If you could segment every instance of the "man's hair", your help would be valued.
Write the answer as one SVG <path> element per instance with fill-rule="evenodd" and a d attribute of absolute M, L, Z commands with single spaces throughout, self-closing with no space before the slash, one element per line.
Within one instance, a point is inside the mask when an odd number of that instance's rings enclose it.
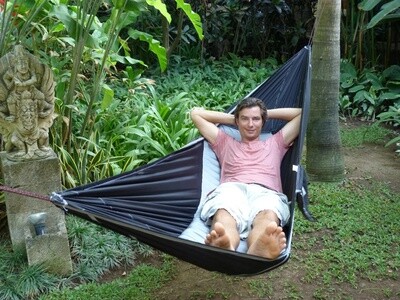
<path fill-rule="evenodd" d="M 267 109 L 263 101 L 260 99 L 253 97 L 248 97 L 244 99 L 237 105 L 237 106 L 234 112 L 235 120 L 239 119 L 239 115 L 240 111 L 246 108 L 249 108 L 257 106 L 260 108 L 263 124 L 266 122 L 267 118 Z"/>

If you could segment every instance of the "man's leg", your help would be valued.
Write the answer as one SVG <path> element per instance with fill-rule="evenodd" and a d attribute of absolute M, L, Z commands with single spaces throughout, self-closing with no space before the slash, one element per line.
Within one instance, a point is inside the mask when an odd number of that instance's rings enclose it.
<path fill-rule="evenodd" d="M 280 223 L 278 217 L 273 211 L 269 210 L 264 210 L 257 214 L 255 218 L 254 218 L 252 230 L 250 232 L 248 238 L 248 254 L 260 256 L 272 259 L 278 257 L 282 250 L 286 249 L 286 238 L 282 228 L 278 224 Z"/>
<path fill-rule="evenodd" d="M 206 235 L 205 244 L 234 251 L 238 247 L 240 240 L 240 238 L 235 219 L 224 209 L 219 209 L 213 217 L 211 229 L 210 233 Z"/>

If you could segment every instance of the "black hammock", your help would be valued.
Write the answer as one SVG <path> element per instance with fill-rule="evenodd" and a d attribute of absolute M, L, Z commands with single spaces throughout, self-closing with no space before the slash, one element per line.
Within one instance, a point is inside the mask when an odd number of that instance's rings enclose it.
<path fill-rule="evenodd" d="M 272 260 L 236 251 L 225 250 L 180 237 L 183 232 L 190 231 L 197 217 L 196 213 L 202 198 L 218 184 L 219 165 L 215 157 L 204 139 L 200 138 L 180 149 L 154 162 L 131 171 L 89 184 L 52 194 L 51 201 L 57 206 L 72 214 L 86 219 L 117 232 L 136 239 L 166 253 L 210 271 L 216 271 L 231 275 L 254 275 L 269 271 L 283 264 L 290 258 L 295 202 L 299 203 L 300 209 L 307 218 L 313 218 L 307 211 L 306 185 L 305 172 L 299 163 L 306 129 L 310 95 L 310 56 L 311 48 L 307 45 L 281 67 L 268 79 L 247 95 L 262 99 L 268 108 L 289 107 L 302 107 L 301 133 L 283 159 L 281 169 L 283 191 L 289 198 L 291 217 L 284 229 L 287 237 L 287 249 L 276 259 Z M 286 122 L 279 120 L 268 120 L 263 128 L 263 132 L 276 133 Z M 235 104 L 227 111 L 233 112 Z"/>

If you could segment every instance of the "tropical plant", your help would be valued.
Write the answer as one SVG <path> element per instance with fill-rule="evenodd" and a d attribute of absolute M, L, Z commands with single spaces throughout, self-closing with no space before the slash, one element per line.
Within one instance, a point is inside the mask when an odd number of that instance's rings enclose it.
<path fill-rule="evenodd" d="M 162 99 L 155 97 L 154 103 L 147 107 L 146 111 L 138 121 L 137 126 L 130 128 L 127 132 L 127 140 L 124 144 L 125 147 L 133 149 L 139 149 L 154 159 L 164 156 L 180 148 L 185 144 L 194 139 L 195 135 L 195 131 L 191 126 L 187 117 L 188 108 L 185 104 L 190 102 L 185 93 L 181 93 L 171 99 L 166 104 Z"/>
<path fill-rule="evenodd" d="M 378 122 L 378 123 L 382 123 L 389 124 L 395 128 L 395 129 L 399 130 L 400 126 L 400 101 L 396 101 L 393 105 L 389 107 L 387 111 L 380 113 L 377 117 L 379 121 Z M 389 146 L 395 144 L 397 150 L 396 151 L 397 154 L 400 155 L 400 135 L 397 134 L 397 135 L 388 142 L 387 142 L 386 146 Z"/>
<path fill-rule="evenodd" d="M 212 56 L 220 58 L 231 53 L 241 56 L 249 55 L 253 57 L 262 58 L 276 56 L 280 61 L 284 61 L 309 41 L 308 34 L 312 31 L 313 19 L 313 10 L 317 0 L 308 1 L 288 0 L 262 0 L 252 1 L 230 0 L 220 0 L 216 1 L 192 1 L 191 6 L 201 16 L 204 38 L 199 44 L 194 38 L 197 34 L 194 26 L 189 26 L 185 18 L 181 18 L 182 10 L 176 10 L 172 7 L 177 5 L 172 1 L 165 1 L 167 7 L 173 17 L 173 21 L 168 27 L 159 25 L 159 19 L 152 10 L 141 16 L 138 24 L 140 28 L 147 28 L 153 35 L 164 41 L 163 45 L 173 45 L 170 49 L 179 50 L 174 52 L 184 57 L 199 58 Z M 179 41 L 181 46 L 175 49 Z"/>
<path fill-rule="evenodd" d="M 142 16 L 139 26 L 149 28 L 154 36 L 158 36 L 162 34 L 165 45 L 173 45 L 174 52 L 187 57 L 195 57 L 193 53 L 197 54 L 196 58 L 215 57 L 220 58 L 231 53 L 241 56 L 250 55 L 259 58 L 265 58 L 273 55 L 279 57 L 283 61 L 293 53 L 307 41 L 307 33 L 303 28 L 312 16 L 312 6 L 317 1 L 269 0 L 246 1 L 236 0 L 219 0 L 215 1 L 192 1 L 192 8 L 201 16 L 204 38 L 199 44 L 194 38 L 197 34 L 192 26 L 188 26 L 188 22 L 181 18 L 181 11 L 174 10 L 171 6 L 175 5 L 174 1 L 166 1 L 167 6 L 173 16 L 173 21 L 169 27 L 164 26 L 160 28 L 158 20 L 152 12 Z M 181 42 L 176 49 L 177 41 Z"/>
<path fill-rule="evenodd" d="M 97 279 L 107 271 L 122 265 L 127 266 L 134 265 L 136 257 L 139 254 L 147 256 L 152 254 L 153 250 L 149 247 L 138 243 L 137 240 L 124 236 L 72 216 L 68 216 L 67 220 L 68 234 L 71 245 L 71 256 L 74 262 L 74 272 L 69 280 L 84 282 L 92 281 Z"/>
<path fill-rule="evenodd" d="M 346 60 L 342 60 L 341 65 L 340 90 L 340 95 L 339 108 L 343 116 L 360 117 L 371 121 L 375 121 L 377 115 L 387 110 L 394 103 L 399 101 L 400 97 L 400 66 L 392 66 L 381 72 L 371 68 L 358 72 L 353 64 Z"/>
<path fill-rule="evenodd" d="M 397 65 L 393 65 L 381 72 L 371 69 L 365 69 L 358 73 L 353 64 L 343 59 L 341 63 L 340 92 L 339 105 L 340 113 L 345 117 L 360 117 L 369 121 L 386 124 L 398 131 L 400 124 L 400 67 Z M 385 146 L 396 145 L 396 152 L 400 154 L 400 138 L 396 134 Z"/>
<path fill-rule="evenodd" d="M 182 38 L 188 44 L 189 40 L 194 41 L 194 36 L 188 33 L 188 26 L 184 26 L 183 18 L 184 14 L 186 15 L 193 25 L 199 39 L 202 40 L 203 38 L 203 30 L 200 16 L 192 11 L 192 8 L 190 4 L 186 3 L 182 0 L 175 0 L 177 9 L 179 9 L 179 13 L 177 18 L 177 22 L 176 29 L 173 31 L 171 30 L 169 25 L 172 21 L 165 16 L 167 15 L 163 15 L 163 20 L 162 24 L 163 30 L 163 46 L 167 49 L 167 53 L 168 59 L 173 52 L 178 46 Z M 174 33 L 175 37 L 172 42 L 170 37 L 172 32 Z M 185 38 L 189 36 L 189 39 Z"/>
<path fill-rule="evenodd" d="M 157 56 L 161 70 L 166 70 L 167 57 L 165 48 L 148 33 L 136 30 L 132 26 L 140 15 L 151 6 L 171 22 L 171 17 L 161 0 L 150 1 L 142 0 L 103 1 L 91 0 L 87 1 L 49 0 L 37 0 L 23 1 L 15 0 L 13 1 L 4 1 L 4 11 L 2 15 L 0 35 L 1 50 L 5 51 L 18 41 L 30 49 L 34 49 L 52 66 L 57 84 L 55 92 L 56 98 L 56 111 L 58 115 L 51 130 L 53 148 L 59 149 L 61 154 L 65 146 L 64 154 L 77 156 L 90 153 L 89 149 L 84 149 L 89 143 L 97 119 L 96 114 L 99 110 L 105 110 L 112 104 L 115 92 L 106 84 L 110 77 L 121 77 L 118 73 L 119 69 L 126 67 L 129 73 L 129 80 L 140 80 L 140 75 L 146 67 L 145 62 L 132 58 L 128 43 L 128 39 L 137 39 L 149 44 L 149 50 Z M 192 11 L 189 5 L 182 0 L 176 0 L 178 7 L 187 14 L 201 38 L 201 27 L 199 16 Z M 107 13 L 98 18 L 99 7 L 108 7 Z M 120 36 L 120 31 L 125 28 L 128 34 L 123 40 Z M 82 161 L 89 161 L 89 156 Z M 79 138 L 74 137 L 77 133 Z"/>
<path fill-rule="evenodd" d="M 78 1 L 76 7 L 65 3 L 52 7 L 50 14 L 59 20 L 58 25 L 68 32 L 73 60 L 69 74 L 69 80 L 66 86 L 67 92 L 59 97 L 63 100 L 60 114 L 64 117 L 60 120 L 63 126 L 59 126 L 63 131 L 59 134 L 62 142 L 69 141 L 66 146 L 69 152 L 71 149 L 71 140 L 72 128 L 74 127 L 72 113 L 76 100 L 76 91 L 80 90 L 81 99 L 87 103 L 84 120 L 80 127 L 80 135 L 85 136 L 92 129 L 96 106 L 99 101 L 104 106 L 111 102 L 113 92 L 103 83 L 107 72 L 111 72 L 117 63 L 131 64 L 131 65 L 144 63 L 132 58 L 123 40 L 118 40 L 121 29 L 135 22 L 136 18 L 146 6 L 144 1 L 134 2 L 126 0 L 124 1 L 114 1 L 111 10 L 109 17 L 105 22 L 100 22 L 96 15 L 100 6 L 101 1 Z M 166 66 L 162 47 L 153 46 L 149 49 L 157 54 L 162 68 Z M 152 45 L 157 45 L 152 39 L 145 34 L 136 33 L 139 39 L 142 35 Z M 85 73 L 90 75 L 84 77 Z"/>
<path fill-rule="evenodd" d="M 372 17 L 370 21 L 367 25 L 367 29 L 373 28 L 376 25 L 381 22 L 399 20 L 400 16 L 400 5 L 397 0 L 372 2 L 371 0 L 367 1 L 364 1 L 362 5 L 360 5 L 360 8 L 367 11 L 372 9 L 379 4 L 382 4 L 381 8 L 380 6 L 380 11 Z"/>
<path fill-rule="evenodd" d="M 29 266 L 27 262 L 26 255 L 23 251 L 16 250 L 12 251 L 10 244 L 2 242 L 0 245 L 0 299 L 20 300 L 21 299 L 32 299 L 36 298 L 41 294 L 52 290 L 58 285 L 59 280 L 56 276 L 46 273 L 46 268 L 42 265 L 35 265 Z"/>
<path fill-rule="evenodd" d="M 40 34 L 45 34 L 47 30 L 45 26 L 38 21 L 44 19 L 44 12 L 43 14 L 44 7 L 48 2 L 48 0 L 27 1 L 15 0 L 2 0 L 0 3 L 0 57 L 1 57 L 11 50 L 11 49 L 17 42 L 28 43 L 32 45 L 32 41 L 38 38 L 40 39 Z M 35 46 L 32 50 L 38 50 Z"/>
<path fill-rule="evenodd" d="M 392 51 L 393 43 L 396 43 L 396 31 L 398 34 L 398 28 L 396 24 L 400 18 L 400 3 L 396 0 L 365 0 L 361 1 L 351 0 L 345 0 L 343 3 L 342 33 L 343 43 L 343 57 L 354 63 L 357 69 L 362 69 L 370 64 L 373 65 L 383 65 L 387 67 L 391 64 L 397 61 L 398 53 Z"/>

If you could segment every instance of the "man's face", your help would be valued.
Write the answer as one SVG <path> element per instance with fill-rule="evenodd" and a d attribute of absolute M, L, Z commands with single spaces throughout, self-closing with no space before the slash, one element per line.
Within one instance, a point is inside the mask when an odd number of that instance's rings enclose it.
<path fill-rule="evenodd" d="M 240 111 L 238 119 L 236 120 L 237 124 L 242 140 L 242 141 L 247 142 L 252 141 L 258 139 L 261 133 L 263 122 L 260 108 L 257 106 L 253 106 L 255 107 L 245 108 Z"/>

